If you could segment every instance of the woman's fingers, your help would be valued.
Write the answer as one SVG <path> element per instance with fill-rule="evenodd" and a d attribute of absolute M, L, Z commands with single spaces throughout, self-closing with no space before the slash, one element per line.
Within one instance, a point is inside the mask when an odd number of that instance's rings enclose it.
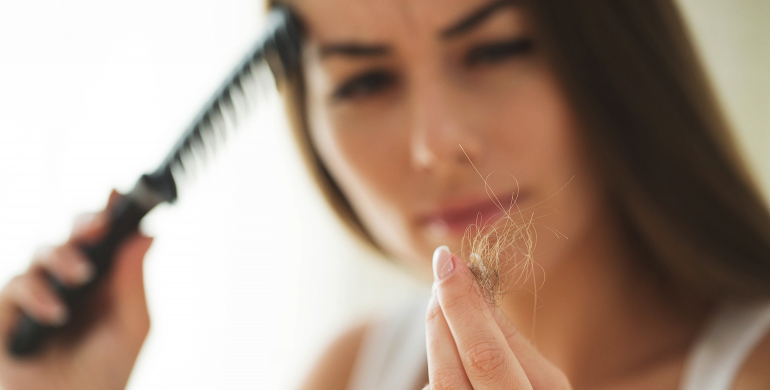
<path fill-rule="evenodd" d="M 112 322 L 115 328 L 131 333 L 130 339 L 142 341 L 149 330 L 149 315 L 147 310 L 143 279 L 143 260 L 154 239 L 138 232 L 126 238 L 119 246 L 115 254 L 112 270 L 105 281 L 107 288 L 105 295 L 110 301 L 110 311 L 105 320 Z M 70 244 L 94 243 L 106 232 L 109 225 L 109 213 L 124 196 L 114 190 L 110 193 L 106 208 L 96 213 L 83 214 L 77 218 L 70 239 Z"/>
<path fill-rule="evenodd" d="M 118 190 L 112 189 L 110 194 L 108 197 L 108 201 L 106 207 L 108 210 L 115 206 L 115 204 L 124 196 L 117 191 Z"/>
<path fill-rule="evenodd" d="M 81 245 L 95 242 L 106 232 L 108 225 L 108 212 L 122 196 L 113 191 L 106 209 L 97 213 L 84 214 L 77 219 L 69 240 L 60 246 L 44 248 L 36 252 L 31 266 L 25 273 L 14 278 L 0 290 L 0 336 L 7 337 L 14 328 L 22 311 L 40 323 L 56 326 L 62 325 L 68 321 L 69 314 L 66 307 L 52 288 L 48 279 L 49 275 L 66 285 L 73 286 L 81 285 L 93 279 L 95 271 L 94 267 L 82 252 Z M 105 350 L 111 348 L 135 357 L 135 352 L 139 349 L 149 329 L 149 317 L 145 298 L 142 267 L 143 259 L 153 240 L 139 232 L 129 237 L 119 246 L 112 271 L 100 288 L 99 297 L 91 302 L 97 309 L 93 311 L 94 316 L 79 323 L 93 327 L 90 336 L 76 339 L 86 343 L 96 343 Z M 67 331 L 80 332 L 87 328 L 69 327 Z M 102 340 L 107 336 L 111 341 L 109 348 Z"/>
<path fill-rule="evenodd" d="M 510 388 L 519 389 L 532 389 L 527 377 L 497 323 L 489 306 L 480 294 L 474 292 L 475 287 L 470 277 L 470 271 L 464 263 L 450 253 L 447 247 L 442 246 L 434 252 L 433 265 L 435 278 L 434 291 L 454 340 L 467 377 L 475 390 Z"/>
<path fill-rule="evenodd" d="M 466 375 L 451 332 L 443 314 L 441 307 L 438 303 L 435 294 L 431 297 L 428 307 L 426 318 L 426 335 L 430 388 L 434 390 L 473 390 Z"/>
<path fill-rule="evenodd" d="M 526 337 L 519 332 L 505 315 L 499 307 L 494 310 L 494 318 L 501 330 L 518 361 L 534 389 L 561 390 L 571 389 L 569 382 L 564 373 L 539 353 Z"/>
<path fill-rule="evenodd" d="M 106 210 L 94 213 L 85 213 L 78 216 L 75 220 L 69 241 L 71 243 L 92 243 L 97 241 L 106 230 L 109 222 Z"/>
<path fill-rule="evenodd" d="M 31 267 L 31 272 L 37 272 L 38 268 L 44 270 L 66 285 L 73 286 L 81 285 L 89 281 L 94 276 L 94 268 L 91 263 L 87 260 L 79 250 L 72 245 L 65 244 L 57 247 L 45 247 L 38 250 L 33 257 L 33 261 Z"/>
<path fill-rule="evenodd" d="M 56 247 L 45 247 L 38 250 L 33 257 L 32 263 L 27 272 L 12 279 L 5 287 L 0 296 L 3 317 L 16 318 L 11 312 L 20 309 L 28 315 L 41 323 L 58 326 L 63 325 L 68 319 L 68 313 L 67 308 L 51 287 L 46 275 L 50 275 L 66 285 L 73 286 L 79 286 L 89 281 L 94 275 L 94 268 L 73 244 L 69 243 Z M 5 332 L 5 327 L 12 325 L 15 321 L 5 322 L 1 326 Z"/>
<path fill-rule="evenodd" d="M 4 300 L 8 300 L 10 304 L 19 308 L 31 317 L 42 323 L 57 326 L 62 325 L 66 322 L 68 315 L 66 307 L 50 288 L 45 280 L 43 275 L 28 272 L 13 279 L 7 284 L 2 294 Z"/>
<path fill-rule="evenodd" d="M 91 243 L 96 242 L 107 229 L 109 224 L 109 212 L 123 196 L 113 189 L 110 194 L 105 209 L 94 213 L 84 213 L 76 217 L 70 237 L 69 242 L 76 243 Z"/>

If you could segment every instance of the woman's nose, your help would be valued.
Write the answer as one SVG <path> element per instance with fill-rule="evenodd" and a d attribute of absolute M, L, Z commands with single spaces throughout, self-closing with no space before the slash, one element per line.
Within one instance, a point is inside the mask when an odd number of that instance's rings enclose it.
<path fill-rule="evenodd" d="M 456 170 L 471 166 L 472 161 L 475 165 L 481 157 L 481 146 L 480 134 L 467 119 L 468 107 L 461 107 L 460 91 L 442 81 L 434 75 L 425 77 L 414 85 L 411 95 L 412 127 L 410 143 L 412 165 L 416 170 L 442 174 L 450 174 Z"/>

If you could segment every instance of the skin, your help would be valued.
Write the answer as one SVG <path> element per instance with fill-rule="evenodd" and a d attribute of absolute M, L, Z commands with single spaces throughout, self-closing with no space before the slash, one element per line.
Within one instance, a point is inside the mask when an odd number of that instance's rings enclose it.
<path fill-rule="evenodd" d="M 434 280 L 433 293 L 426 315 L 428 367 L 424 380 L 432 389 L 677 389 L 688 349 L 712 306 L 684 292 L 661 293 L 637 265 L 639 261 L 620 235 L 617 222 L 604 206 L 604 191 L 580 136 L 580 128 L 523 9 L 505 6 L 463 33 L 441 34 L 487 3 L 480 0 L 300 0 L 295 5 L 309 26 L 309 42 L 304 54 L 311 137 L 318 152 L 371 234 L 390 254 L 414 267 L 415 273 Z M 97 302 L 99 316 L 79 324 L 69 324 L 61 304 L 43 282 L 43 270 L 72 285 L 86 282 L 89 272 L 76 246 L 97 239 L 104 230 L 104 210 L 77 224 L 68 242 L 39 252 L 29 269 L 0 290 L 0 336 L 7 337 L 22 310 L 40 321 L 67 326 L 81 334 L 76 340 L 58 340 L 37 359 L 18 361 L 0 351 L 0 387 L 7 389 L 123 389 L 150 328 L 143 284 L 142 261 L 152 239 L 136 234 L 119 250 L 114 270 Z M 481 174 L 488 177 L 489 188 L 504 199 L 516 194 L 521 215 L 538 217 L 535 275 L 528 280 L 540 286 L 535 297 L 530 284 L 514 285 L 499 307 L 488 306 L 474 290 L 466 264 L 452 253 L 459 249 L 462 234 L 427 221 L 440 210 L 487 199 Z M 367 324 L 359 324 L 334 342 L 308 377 L 305 389 L 345 389 Z M 769 383 L 770 338 L 766 338 L 746 361 L 733 390 L 765 389 Z M 488 43 L 529 38 L 535 50 L 491 54 Z M 358 85 L 339 95 L 340 85 L 374 69 L 380 72 L 373 85 Z M 333 45 L 352 43 L 379 46 L 378 50 L 341 50 L 328 50 Z"/>
<path fill-rule="evenodd" d="M 475 287 L 466 266 L 459 258 L 451 254 L 446 246 L 436 249 L 433 262 L 435 280 L 426 318 L 428 365 L 430 383 L 429 388 L 436 389 L 572 389 L 569 381 L 562 371 L 545 359 L 529 341 L 521 334 L 498 308 L 488 305 L 480 295 L 466 293 Z"/>
<path fill-rule="evenodd" d="M 150 326 L 143 281 L 143 259 L 152 242 L 152 238 L 137 234 L 126 240 L 116 255 L 113 271 L 100 287 L 97 300 L 93 301 L 89 313 L 100 313 L 90 318 L 80 318 L 78 322 L 70 322 L 64 307 L 45 282 L 43 271 L 47 272 L 67 284 L 75 286 L 86 282 L 93 272 L 77 248 L 79 244 L 93 242 L 105 231 L 107 214 L 103 211 L 85 214 L 78 219 L 68 241 L 57 246 L 41 248 L 27 271 L 11 280 L 0 292 L 0 335 L 7 340 L 22 310 L 42 323 L 65 327 L 70 339 L 54 339 L 50 345 L 32 358 L 19 360 L 9 355 L 6 348 L 0 349 L 0 388 L 7 390 L 40 389 L 74 390 L 79 389 L 124 389 Z M 119 199 L 118 193 L 113 191 L 108 202 L 108 209 Z"/>

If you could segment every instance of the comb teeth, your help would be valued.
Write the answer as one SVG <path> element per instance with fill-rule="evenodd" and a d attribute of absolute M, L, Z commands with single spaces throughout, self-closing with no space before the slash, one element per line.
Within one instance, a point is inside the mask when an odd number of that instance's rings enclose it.
<path fill-rule="evenodd" d="M 234 131 L 241 122 L 258 102 L 266 100 L 275 84 L 265 81 L 271 77 L 275 79 L 289 75 L 298 68 L 298 64 L 286 62 L 298 61 L 299 57 L 301 31 L 299 23 L 286 8 L 276 8 L 268 15 L 268 31 L 252 48 L 247 55 L 234 69 L 195 117 L 187 129 L 153 176 L 163 181 L 174 180 L 183 177 L 192 177 L 203 168 L 209 156 L 215 153 L 218 146 L 231 136 L 227 131 Z M 276 58 L 280 60 L 276 65 Z"/>
<path fill-rule="evenodd" d="M 185 136 L 174 150 L 173 157 L 168 162 L 177 179 L 181 176 L 192 179 L 196 177 L 198 172 L 203 170 L 210 156 L 214 155 L 225 140 L 231 137 L 233 132 L 247 115 L 250 107 L 256 106 L 258 102 L 251 98 L 250 90 L 261 85 L 251 82 L 251 75 L 241 74 L 240 77 L 235 78 L 229 88 L 207 106 L 190 126 Z"/>

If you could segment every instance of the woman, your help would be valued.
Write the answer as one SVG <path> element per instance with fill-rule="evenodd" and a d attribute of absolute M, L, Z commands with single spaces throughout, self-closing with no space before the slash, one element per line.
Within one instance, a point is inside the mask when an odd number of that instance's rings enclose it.
<path fill-rule="evenodd" d="M 361 1 L 331 0 L 289 0 L 308 30 L 301 71 L 282 87 L 299 144 L 331 205 L 358 235 L 393 258 L 411 265 L 416 274 L 434 275 L 433 293 L 427 303 L 416 297 L 414 309 L 352 329 L 332 344 L 306 381 L 305 388 L 383 388 L 482 389 L 764 389 L 770 385 L 766 364 L 770 361 L 770 216 L 733 146 L 725 124 L 690 45 L 676 9 L 670 1 L 444 0 Z M 151 240 L 139 235 L 126 244 L 104 296 L 109 309 L 88 324 L 74 347 L 57 345 L 37 362 L 0 361 L 0 376 L 6 388 L 122 388 L 148 329 L 140 262 Z M 499 199 L 513 199 L 526 218 L 536 219 L 535 271 L 523 282 L 510 282 L 499 305 L 488 305 L 477 291 L 466 264 L 458 255 L 464 231 L 481 214 L 487 224 L 499 217 L 479 174 Z M 65 281 L 80 283 L 90 274 L 73 249 L 74 243 L 98 237 L 104 218 L 100 214 L 76 228 L 70 242 L 40 255 L 29 271 L 7 285 L 2 295 L 1 329 L 6 333 L 19 307 L 46 322 L 65 322 L 67 317 L 41 282 L 40 269 L 47 269 Z M 503 264 L 504 274 L 517 264 Z"/>

